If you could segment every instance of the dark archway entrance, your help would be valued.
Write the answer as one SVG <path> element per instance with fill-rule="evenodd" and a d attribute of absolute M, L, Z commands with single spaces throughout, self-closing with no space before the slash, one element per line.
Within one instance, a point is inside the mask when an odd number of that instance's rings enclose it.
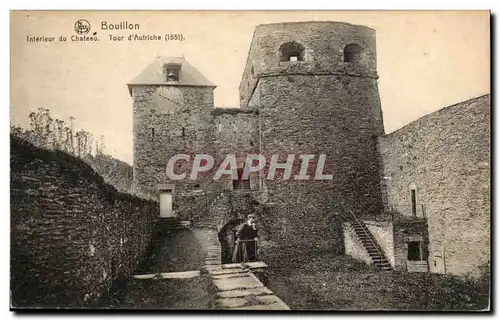
<path fill-rule="evenodd" d="M 222 228 L 219 232 L 218 237 L 221 244 L 221 263 L 223 264 L 232 263 L 232 258 L 234 250 L 236 238 L 235 234 L 238 226 L 245 221 L 242 219 L 232 219 L 222 227 Z"/>

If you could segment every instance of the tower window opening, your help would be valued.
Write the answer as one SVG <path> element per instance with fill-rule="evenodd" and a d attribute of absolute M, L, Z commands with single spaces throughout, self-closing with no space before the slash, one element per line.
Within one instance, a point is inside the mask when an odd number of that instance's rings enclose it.
<path fill-rule="evenodd" d="M 294 42 L 288 42 L 281 45 L 279 51 L 280 49 L 281 58 L 280 56 L 280 61 L 284 62 L 289 61 L 304 61 L 305 49 L 303 45 L 299 43 L 292 41 Z"/>
<path fill-rule="evenodd" d="M 361 59 L 361 55 L 363 50 L 361 46 L 357 44 L 349 44 L 345 46 L 344 51 L 344 62 L 353 63 L 358 63 Z"/>
<path fill-rule="evenodd" d="M 179 64 L 166 64 L 164 67 L 164 71 L 165 81 L 168 82 L 178 82 L 180 78 L 179 76 L 180 74 L 181 65 Z"/>
<path fill-rule="evenodd" d="M 417 216 L 417 212 L 416 195 L 416 190 L 414 189 L 412 189 L 410 190 L 411 194 L 411 210 L 412 216 L 416 217 Z"/>
<path fill-rule="evenodd" d="M 153 141 L 155 137 L 155 129 L 153 128 L 151 128 L 151 141 Z"/>
<path fill-rule="evenodd" d="M 185 129 L 186 128 L 182 127 L 182 137 L 185 137 Z"/>

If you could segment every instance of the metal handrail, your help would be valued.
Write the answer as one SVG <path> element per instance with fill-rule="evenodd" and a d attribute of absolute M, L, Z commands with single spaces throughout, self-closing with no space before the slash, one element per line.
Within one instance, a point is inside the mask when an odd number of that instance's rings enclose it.
<path fill-rule="evenodd" d="M 402 204 L 399 204 L 395 205 L 390 205 L 389 207 L 389 211 L 394 221 L 394 218 L 402 218 L 411 220 L 412 219 L 418 219 L 425 220 L 427 219 L 427 215 L 426 211 L 425 204 L 417 204 L 415 207 L 416 210 L 415 215 L 406 215 L 403 213 L 412 213 L 412 205 Z M 417 214 L 421 213 L 421 216 Z"/>
<path fill-rule="evenodd" d="M 370 233 L 367 232 L 364 226 L 358 219 L 352 210 L 349 209 L 349 211 L 354 218 L 357 222 L 362 228 L 365 233 L 369 238 L 372 242 L 380 256 L 384 258 L 385 258 L 385 255 L 382 253 L 380 251 L 377 245 L 373 239 L 372 238 L 370 234 Z"/>

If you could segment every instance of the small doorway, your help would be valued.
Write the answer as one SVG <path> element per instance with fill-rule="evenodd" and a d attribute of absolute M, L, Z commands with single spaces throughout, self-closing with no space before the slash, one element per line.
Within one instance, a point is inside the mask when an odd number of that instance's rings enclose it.
<path fill-rule="evenodd" d="M 245 221 L 241 219 L 232 219 L 226 224 L 224 226 L 220 231 L 218 235 L 219 240 L 221 244 L 221 263 L 224 264 L 232 263 L 232 259 L 235 247 L 236 235 L 236 231 L 239 225 Z"/>
<path fill-rule="evenodd" d="M 168 184 L 159 184 L 158 189 L 159 193 L 160 207 L 160 217 L 165 218 L 174 217 L 173 210 L 173 197 L 172 195 L 173 189 L 172 187 L 167 185 Z"/>
<path fill-rule="evenodd" d="M 410 261 L 422 261 L 422 249 L 421 242 L 412 241 L 407 243 L 408 247 L 408 255 L 407 260 Z"/>

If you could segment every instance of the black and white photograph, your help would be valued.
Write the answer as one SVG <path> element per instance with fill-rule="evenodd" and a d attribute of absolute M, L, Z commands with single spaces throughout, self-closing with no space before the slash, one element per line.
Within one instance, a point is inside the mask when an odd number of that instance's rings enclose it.
<path fill-rule="evenodd" d="M 11 10 L 10 19 L 10 311 L 57 309 L 196 311 L 324 311 L 369 312 L 380 311 L 487 312 L 491 310 L 491 176 L 492 172 L 491 131 L 490 10 L 406 11 L 88 11 Z"/>

